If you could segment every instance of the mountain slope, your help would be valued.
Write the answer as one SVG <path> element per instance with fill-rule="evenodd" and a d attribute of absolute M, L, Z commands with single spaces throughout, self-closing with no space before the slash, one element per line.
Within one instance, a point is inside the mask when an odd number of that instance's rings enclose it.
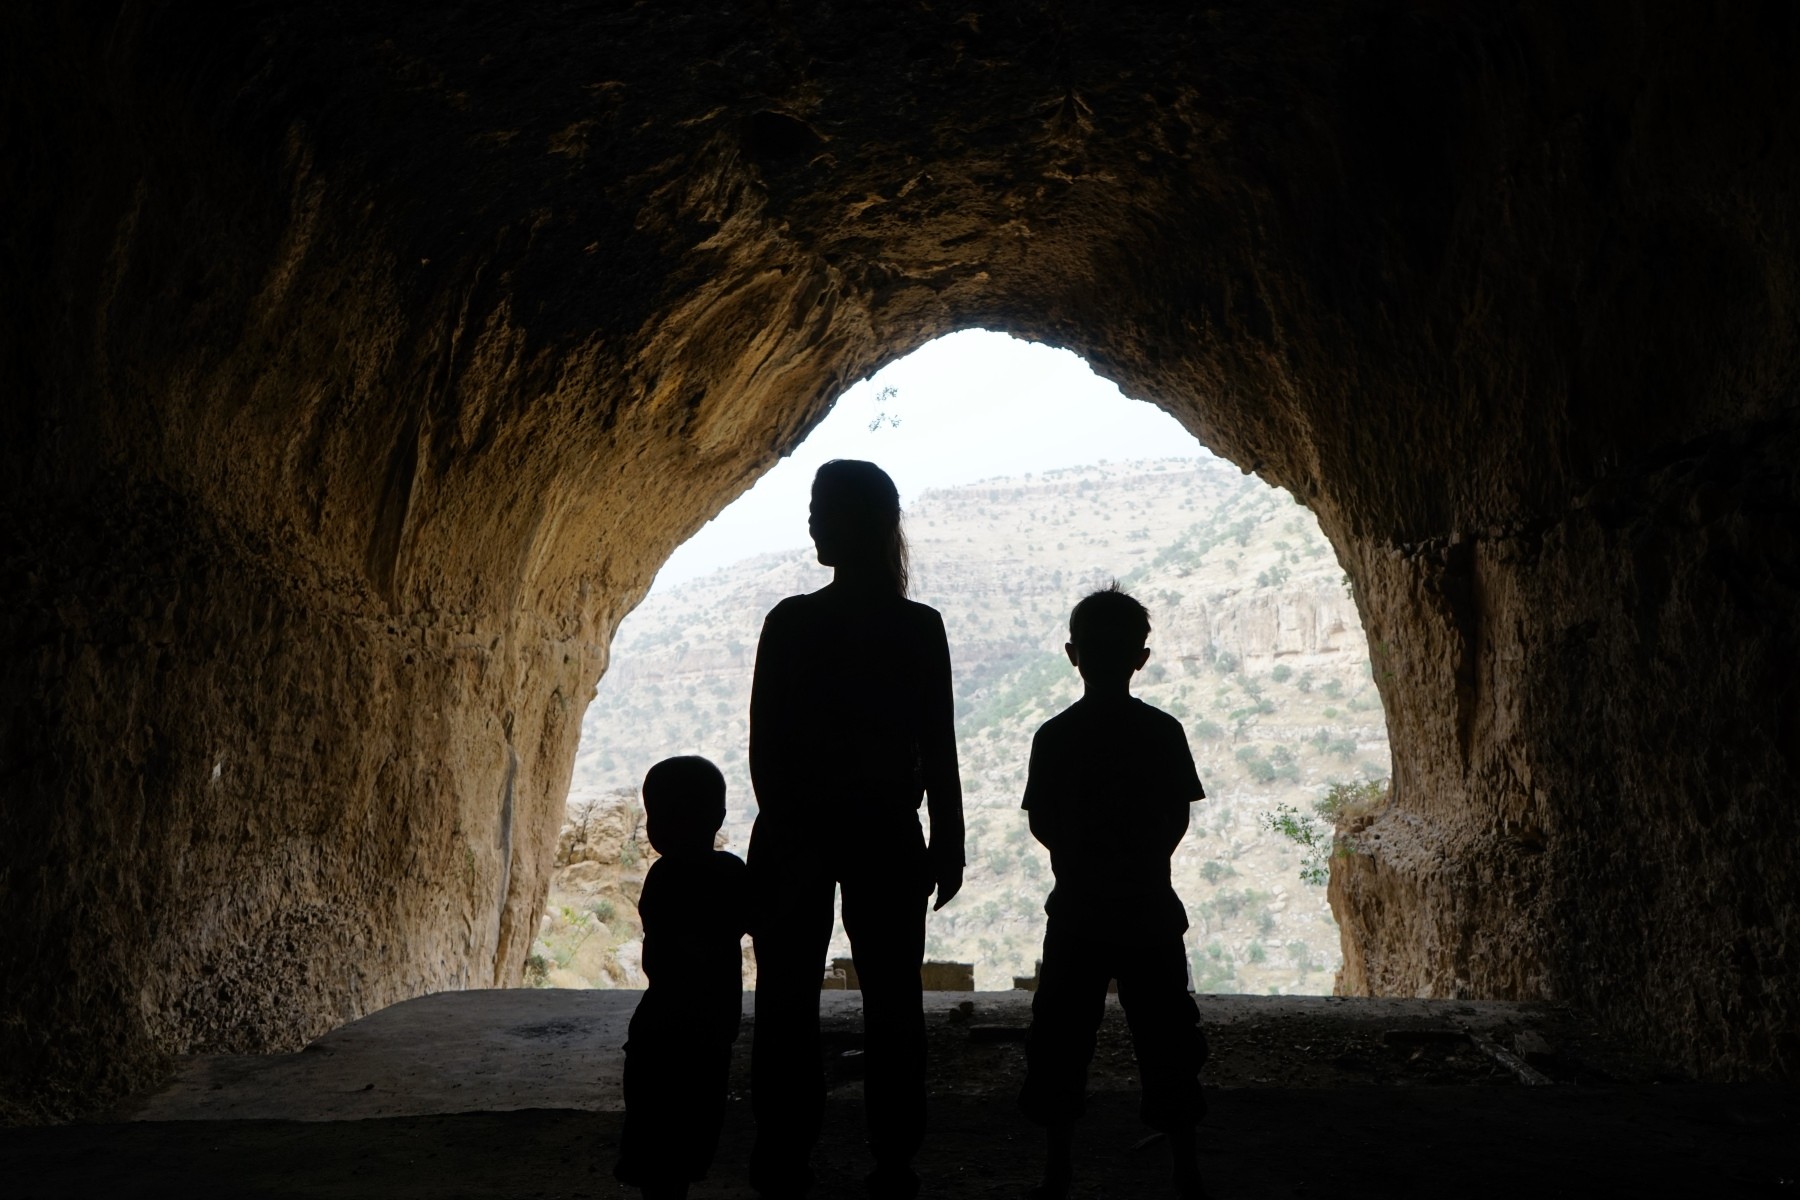
<path fill-rule="evenodd" d="M 976 962 L 978 987 L 1002 987 L 1031 970 L 1041 936 L 1049 864 L 1017 808 L 1031 736 L 1040 722 L 1079 695 L 1079 680 L 1062 655 L 1068 611 L 1082 595 L 1116 578 L 1151 609 L 1153 654 L 1134 691 L 1184 721 L 1207 794 L 1175 859 L 1176 886 L 1188 908 L 1197 985 L 1209 990 L 1328 991 L 1339 948 L 1322 889 L 1300 882 L 1298 849 L 1261 826 L 1279 803 L 1307 809 L 1330 781 L 1386 775 L 1388 746 L 1360 626 L 1334 557 L 1307 509 L 1221 461 L 1209 458 L 1099 465 L 928 492 L 907 513 L 917 599 L 941 609 L 952 644 L 960 754 L 968 811 L 970 868 L 963 895 L 930 921 L 930 955 Z M 800 550 L 753 558 L 646 601 L 619 629 L 609 671 L 588 711 L 571 794 L 571 811 L 629 808 L 647 766 L 667 754 L 702 753 L 720 764 L 730 787 L 726 844 L 742 853 L 754 813 L 745 757 L 748 692 L 761 616 L 782 597 L 824 585 L 829 573 Z M 556 889 L 541 948 L 546 973 L 566 983 L 628 981 L 634 921 L 631 867 L 609 883 L 588 867 L 581 886 Z M 596 904 L 611 917 L 597 943 L 592 910 Z M 624 855 L 641 864 L 648 850 L 635 842 Z M 582 963 L 563 948 L 579 934 Z"/>

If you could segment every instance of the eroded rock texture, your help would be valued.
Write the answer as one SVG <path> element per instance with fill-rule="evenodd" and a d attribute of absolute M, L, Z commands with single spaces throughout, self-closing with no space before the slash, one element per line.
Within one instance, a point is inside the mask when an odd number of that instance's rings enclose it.
<path fill-rule="evenodd" d="M 1551 3 L 877 6 L 826 2 L 524 8 L 353 4 L 12 6 L 5 15 L 4 322 L 4 808 L 0 818 L 0 1054 L 17 1111 L 62 1111 L 146 1079 L 170 1050 L 285 1048 L 373 1007 L 432 988 L 515 982 L 544 887 L 575 737 L 612 630 L 668 550 L 797 441 L 843 385 L 942 331 L 982 324 L 1068 345 L 1229 456 L 1312 504 L 1353 578 L 1382 673 L 1398 786 L 1334 879 L 1354 991 L 1569 998 L 1711 1075 L 1791 1072 L 1797 1060 L 1796 821 L 1796 109 L 1794 12 L 1784 5 Z"/>

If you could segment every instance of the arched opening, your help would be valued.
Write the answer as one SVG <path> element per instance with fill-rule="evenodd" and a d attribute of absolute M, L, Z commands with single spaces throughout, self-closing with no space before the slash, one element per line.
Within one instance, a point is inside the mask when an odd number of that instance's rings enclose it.
<path fill-rule="evenodd" d="M 725 848 L 745 854 L 755 807 L 745 754 L 751 672 L 763 611 L 783 594 L 821 587 L 830 577 L 803 544 L 810 473 L 829 457 L 876 458 L 901 482 L 913 547 L 914 597 L 941 610 L 951 635 L 971 865 L 961 897 L 929 923 L 927 957 L 970 966 L 975 990 L 1029 986 L 1041 940 L 1050 864 L 1018 809 L 1034 727 L 1079 696 L 1080 682 L 1061 655 L 1069 606 L 1088 590 L 1118 579 L 1152 610 L 1152 663 L 1137 680 L 1136 695 L 1183 720 L 1208 794 L 1175 858 L 1174 883 L 1189 911 L 1193 980 L 1202 992 L 1329 993 L 1341 961 L 1339 934 L 1325 898 L 1332 823 L 1317 813 L 1328 797 L 1379 795 L 1389 772 L 1386 732 L 1359 620 L 1340 567 L 1311 514 L 1287 495 L 1210 454 L 1171 418 L 1122 395 L 1072 354 L 974 330 L 935 341 L 851 388 L 802 445 L 672 557 L 646 600 L 622 623 L 585 722 L 543 917 L 526 966 L 526 983 L 566 987 L 643 986 L 636 895 L 654 852 L 643 832 L 637 786 L 648 766 L 671 753 L 703 753 L 720 763 L 729 784 Z M 850 955 L 840 920 L 831 947 L 834 961 Z"/>

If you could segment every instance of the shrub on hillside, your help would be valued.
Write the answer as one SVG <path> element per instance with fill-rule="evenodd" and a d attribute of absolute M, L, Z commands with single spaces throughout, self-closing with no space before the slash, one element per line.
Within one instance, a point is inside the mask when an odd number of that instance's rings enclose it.
<path fill-rule="evenodd" d="M 1301 880 L 1309 885 L 1322 886 L 1329 880 L 1329 858 L 1335 854 L 1348 854 L 1354 849 L 1348 838 L 1335 831 L 1350 816 L 1367 811 L 1383 802 L 1388 793 L 1388 781 L 1383 778 L 1357 781 L 1336 781 L 1328 785 L 1325 795 L 1314 803 L 1311 816 L 1287 804 L 1278 805 L 1274 811 L 1262 814 L 1261 825 L 1302 848 Z"/>

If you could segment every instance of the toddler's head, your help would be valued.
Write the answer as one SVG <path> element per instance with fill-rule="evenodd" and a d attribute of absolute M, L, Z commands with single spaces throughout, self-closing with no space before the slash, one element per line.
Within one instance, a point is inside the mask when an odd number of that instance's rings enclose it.
<path fill-rule="evenodd" d="M 725 780 L 716 766 L 700 756 L 679 756 L 660 761 L 647 772 L 642 787 L 649 840 L 659 854 L 669 856 L 710 851 L 725 816 Z"/>

